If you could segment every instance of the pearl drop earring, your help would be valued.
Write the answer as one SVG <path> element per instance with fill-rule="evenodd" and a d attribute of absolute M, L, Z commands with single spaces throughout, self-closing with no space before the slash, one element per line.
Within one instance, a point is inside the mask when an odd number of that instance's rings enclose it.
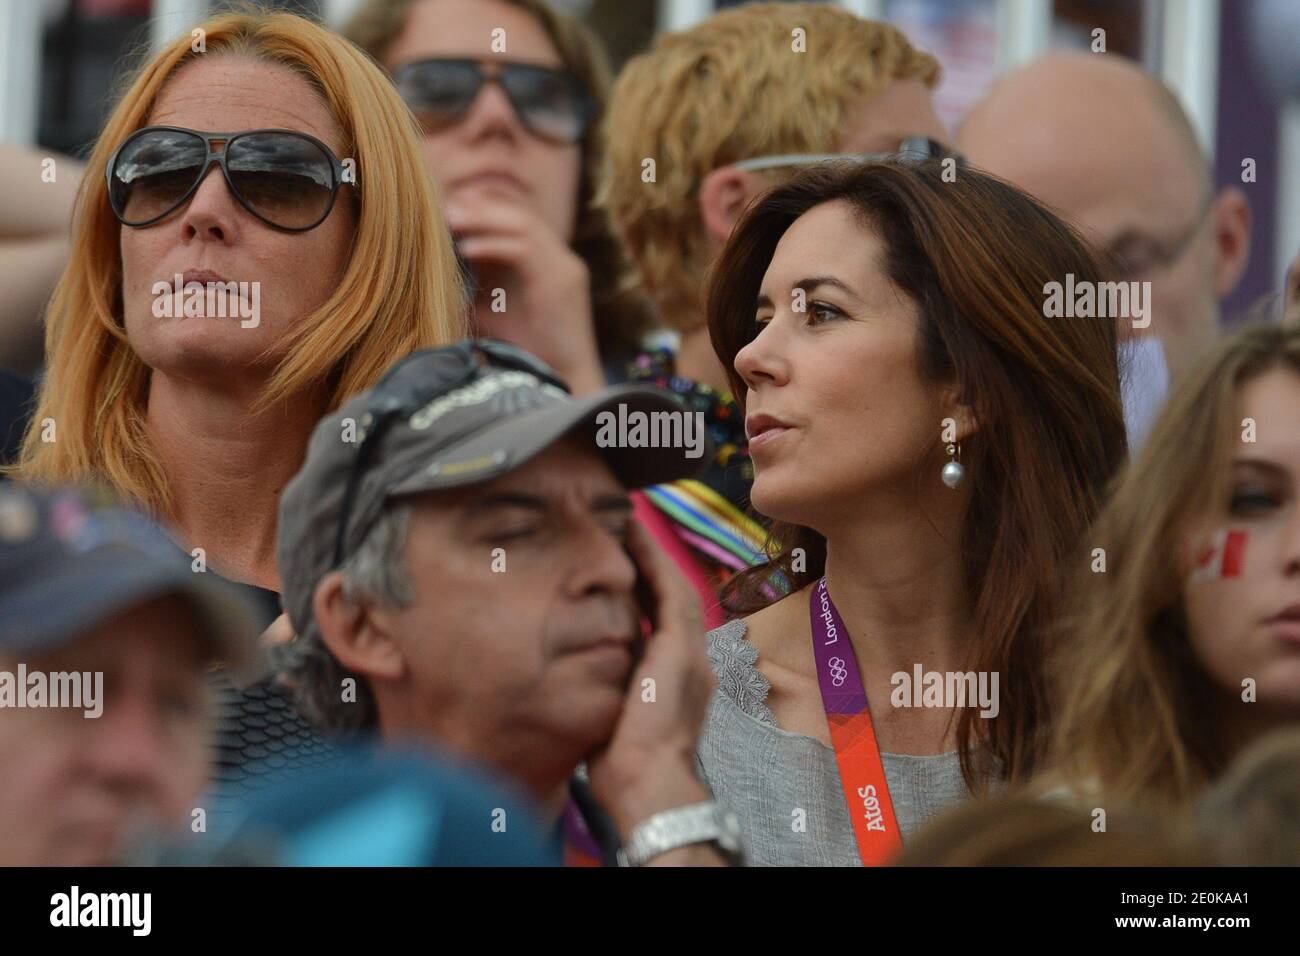
<path fill-rule="evenodd" d="M 954 490 L 965 480 L 966 472 L 960 461 L 960 443 L 947 445 L 947 451 L 951 459 L 944 465 L 941 474 L 941 479 L 946 486 Z"/>

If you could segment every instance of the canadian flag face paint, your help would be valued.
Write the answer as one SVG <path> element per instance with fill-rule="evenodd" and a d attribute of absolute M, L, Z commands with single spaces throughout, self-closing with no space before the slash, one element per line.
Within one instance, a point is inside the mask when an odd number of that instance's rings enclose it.
<path fill-rule="evenodd" d="M 1248 532 L 1224 528 L 1203 540 L 1193 552 L 1193 562 L 1189 582 L 1238 577 L 1243 573 L 1244 552 L 1248 537 Z"/>

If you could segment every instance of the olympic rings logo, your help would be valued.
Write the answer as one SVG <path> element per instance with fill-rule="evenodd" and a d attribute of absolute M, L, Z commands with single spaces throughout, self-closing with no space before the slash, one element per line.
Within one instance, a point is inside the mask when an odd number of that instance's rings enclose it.
<path fill-rule="evenodd" d="M 843 685 L 847 677 L 847 672 L 846 663 L 842 658 L 836 657 L 831 657 L 828 662 L 833 686 L 838 687 Z"/>

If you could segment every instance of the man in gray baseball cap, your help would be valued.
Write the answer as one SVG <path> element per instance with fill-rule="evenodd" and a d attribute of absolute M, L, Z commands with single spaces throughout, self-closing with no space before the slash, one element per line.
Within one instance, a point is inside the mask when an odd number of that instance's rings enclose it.
<path fill-rule="evenodd" d="M 93 491 L 67 488 L 40 491 L 10 483 L 0 484 L 0 763 L 6 780 L 0 791 L 0 865 L 97 865 L 120 861 L 138 827 L 190 824 L 198 795 L 210 776 L 212 718 L 204 680 L 212 663 L 223 663 L 245 678 L 254 663 L 256 626 L 249 609 L 236 592 L 191 570 L 190 558 L 150 521 Z"/>
<path fill-rule="evenodd" d="M 714 686 L 696 593 L 632 518 L 628 489 L 694 475 L 706 458 L 692 438 L 691 413 L 668 392 L 647 386 L 619 386 L 575 400 L 548 368 L 518 349 L 488 340 L 471 340 L 415 354 L 396 364 L 379 384 L 318 423 L 303 467 L 282 493 L 278 540 L 283 602 L 297 637 L 280 650 L 300 708 L 326 731 L 375 733 L 386 742 L 416 741 L 483 764 L 527 791 L 556 826 L 569 803 L 574 770 L 586 760 L 590 790 L 630 863 L 711 864 L 726 862 L 737 847 L 733 819 L 715 807 L 694 774 L 694 747 Z M 583 832 L 581 814 L 569 813 L 570 859 L 600 857 Z"/>

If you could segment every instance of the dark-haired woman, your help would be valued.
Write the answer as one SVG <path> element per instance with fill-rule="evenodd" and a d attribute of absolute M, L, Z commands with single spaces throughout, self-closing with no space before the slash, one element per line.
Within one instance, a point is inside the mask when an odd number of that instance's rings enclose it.
<path fill-rule="evenodd" d="M 720 682 L 699 751 L 707 782 L 741 817 L 750 859 L 761 864 L 877 864 L 893 858 L 905 837 L 949 803 L 1029 773 L 1040 753 L 1047 710 L 1043 640 L 1058 605 L 1061 573 L 1126 453 L 1113 319 L 1046 318 L 1042 290 L 1051 281 L 1096 282 L 1099 268 L 1080 238 L 1036 202 L 995 179 L 962 168 L 954 181 L 941 162 L 816 167 L 766 195 L 738 226 L 717 266 L 708 301 L 712 343 L 743 400 L 755 472 L 753 508 L 772 520 L 773 559 L 733 580 L 727 599 L 742 617 L 710 633 L 710 650 Z M 772 600 L 774 583 L 790 592 Z"/>

